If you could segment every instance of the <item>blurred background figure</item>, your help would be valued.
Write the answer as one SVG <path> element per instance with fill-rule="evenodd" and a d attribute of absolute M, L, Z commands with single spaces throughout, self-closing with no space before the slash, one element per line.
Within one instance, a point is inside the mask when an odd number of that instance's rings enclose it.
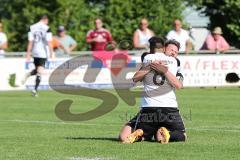
<path fill-rule="evenodd" d="M 148 20 L 144 18 L 145 19 L 141 19 L 139 26 L 140 27 L 136 30 L 135 30 L 133 38 L 133 42 L 134 48 L 139 49 L 147 49 L 149 48 L 149 44 L 148 40 L 152 37 L 154 36 L 154 32 L 148 28 L 149 24 L 148 25 Z"/>
<path fill-rule="evenodd" d="M 180 47 L 179 52 L 185 52 L 183 53 L 188 54 L 190 50 L 192 45 L 191 44 L 189 34 L 186 30 L 182 29 L 182 22 L 180 20 L 176 19 L 173 24 L 174 29 L 170 31 L 169 32 L 166 37 L 169 41 L 169 39 L 174 39 L 180 43 Z"/>
<path fill-rule="evenodd" d="M 60 43 L 58 48 L 57 46 L 56 50 L 55 48 L 56 56 L 64 56 L 68 55 L 77 47 L 77 43 L 71 36 L 66 34 L 65 31 L 65 27 L 63 26 L 58 26 L 56 39 L 57 39 Z M 54 41 L 58 42 L 56 40 Z"/>
<path fill-rule="evenodd" d="M 55 57 L 52 47 L 52 35 L 49 25 L 48 27 L 49 19 L 47 15 L 42 15 L 39 22 L 36 23 L 30 26 L 28 34 L 28 43 L 26 56 L 27 62 L 29 62 L 31 58 L 31 54 L 32 55 L 35 67 L 31 72 L 27 73 L 22 81 L 23 85 L 24 84 L 30 76 L 36 76 L 35 85 L 33 90 L 32 91 L 32 96 L 37 97 L 38 95 L 37 91 L 41 81 L 44 69 L 45 69 L 45 64 L 48 58 L 48 57 L 53 58 Z"/>
<path fill-rule="evenodd" d="M 5 50 L 4 52 L 4 50 L 8 48 L 8 42 L 7 37 L 5 33 L 3 33 L 3 24 L 4 23 L 0 22 L 0 58 L 4 57 Z"/>
<path fill-rule="evenodd" d="M 86 42 L 91 45 L 91 51 L 99 51 L 108 50 L 109 44 L 111 48 L 115 48 L 115 42 L 114 42 L 110 32 L 107 29 L 103 28 L 103 24 L 102 20 L 98 18 L 98 19 L 95 20 L 95 29 L 88 31 L 86 38 Z"/>
<path fill-rule="evenodd" d="M 211 34 L 208 35 L 201 49 L 204 50 L 209 50 L 213 51 L 217 53 L 223 52 L 229 50 L 230 46 L 229 45 L 222 35 L 222 29 L 219 27 L 215 27 Z"/>

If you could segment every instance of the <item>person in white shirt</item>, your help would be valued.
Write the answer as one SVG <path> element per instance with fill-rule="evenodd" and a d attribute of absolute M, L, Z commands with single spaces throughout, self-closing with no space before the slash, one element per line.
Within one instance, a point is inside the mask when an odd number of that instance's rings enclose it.
<path fill-rule="evenodd" d="M 149 44 L 148 40 L 152 37 L 154 36 L 154 32 L 148 28 L 149 25 L 147 19 L 143 18 L 145 19 L 141 19 L 140 24 L 138 25 L 140 25 L 139 29 L 135 30 L 133 37 L 133 44 L 135 49 L 147 49 L 149 48 Z"/>
<path fill-rule="evenodd" d="M 179 51 L 182 52 L 186 53 L 184 54 L 189 54 L 189 52 L 191 48 L 191 43 L 188 31 L 187 31 L 183 29 L 182 28 L 182 24 L 180 20 L 176 19 L 173 24 L 174 30 L 169 31 L 166 37 L 169 41 L 169 39 L 174 39 L 180 43 L 180 47 Z"/>
<path fill-rule="evenodd" d="M 8 42 L 7 37 L 5 33 L 3 33 L 3 25 L 0 21 L 0 58 L 3 57 L 4 57 L 5 51 L 4 50 L 8 48 Z"/>
<path fill-rule="evenodd" d="M 38 96 L 37 91 L 39 85 L 41 81 L 41 76 L 43 72 L 45 66 L 45 62 L 46 62 L 48 57 L 54 58 L 54 54 L 51 43 L 52 39 L 52 34 L 50 29 L 48 25 L 49 20 L 47 15 L 43 15 L 40 20 L 40 21 L 30 26 L 30 29 L 28 33 L 28 44 L 26 57 L 27 61 L 31 60 L 31 54 L 34 60 L 35 69 L 26 75 L 23 81 L 24 84 L 25 82 L 29 76 L 37 75 L 36 76 L 36 81 L 34 90 L 32 90 L 32 95 L 34 96 Z"/>
<path fill-rule="evenodd" d="M 144 91 L 141 102 L 141 109 L 139 113 L 123 127 L 120 133 L 119 138 L 123 143 L 133 143 L 140 137 L 145 140 L 151 140 L 154 135 L 156 141 L 164 144 L 169 142 L 180 141 L 185 141 L 186 137 L 184 124 L 178 109 L 178 105 L 175 93 L 175 89 L 179 89 L 183 87 L 182 82 L 182 78 L 180 81 L 177 77 L 179 70 L 180 61 L 173 56 L 177 55 L 180 45 L 176 40 L 170 40 L 165 43 L 164 48 L 164 54 L 163 51 L 163 40 L 156 37 L 150 38 L 150 49 L 153 44 L 155 47 L 155 53 L 146 55 L 143 60 L 143 64 L 141 69 L 137 72 L 135 74 L 133 78 L 133 82 L 143 81 Z"/>

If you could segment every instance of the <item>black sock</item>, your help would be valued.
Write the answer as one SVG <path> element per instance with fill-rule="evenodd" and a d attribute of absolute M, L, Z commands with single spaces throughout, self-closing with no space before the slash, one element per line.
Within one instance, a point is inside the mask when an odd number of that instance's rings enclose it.
<path fill-rule="evenodd" d="M 31 77 L 32 75 L 36 75 L 37 74 L 37 70 L 35 69 L 30 72 Z"/>
<path fill-rule="evenodd" d="M 177 131 L 170 131 L 170 142 L 176 142 L 185 141 L 186 140 L 185 133 L 184 131 L 179 131 L 175 130 Z"/>
<path fill-rule="evenodd" d="M 38 75 L 36 77 L 35 90 L 37 91 L 39 85 L 41 81 L 41 77 L 42 76 Z"/>

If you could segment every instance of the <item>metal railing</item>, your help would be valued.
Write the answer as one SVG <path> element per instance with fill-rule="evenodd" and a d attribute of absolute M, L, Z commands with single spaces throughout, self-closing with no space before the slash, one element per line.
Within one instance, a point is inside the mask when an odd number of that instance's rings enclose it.
<path fill-rule="evenodd" d="M 4 57 L 8 58 L 25 57 L 26 53 L 27 52 L 6 52 L 4 56 Z M 91 51 L 74 51 L 69 55 L 70 57 L 75 56 L 90 56 L 94 53 Z M 187 55 L 199 55 L 216 54 L 218 53 L 207 50 L 201 50 L 197 51 L 192 51 Z M 128 51 L 129 55 L 140 56 L 143 52 L 147 52 L 149 50 L 130 50 Z M 231 54 L 240 54 L 240 50 L 238 49 L 236 50 L 229 50 L 223 53 L 218 54 L 220 55 Z M 179 54 L 181 55 L 185 55 L 184 53 L 180 52 Z"/>

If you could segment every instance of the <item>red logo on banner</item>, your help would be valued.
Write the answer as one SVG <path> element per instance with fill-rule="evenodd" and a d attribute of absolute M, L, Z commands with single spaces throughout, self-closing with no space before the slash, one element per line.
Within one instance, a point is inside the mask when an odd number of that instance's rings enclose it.
<path fill-rule="evenodd" d="M 132 58 L 128 55 L 128 51 L 126 50 L 116 50 L 112 51 L 93 51 L 93 55 L 94 59 L 98 60 L 102 60 L 101 61 L 105 67 L 109 68 L 114 75 L 116 75 L 120 73 L 123 68 L 127 66 L 127 65 L 131 59 Z"/>

